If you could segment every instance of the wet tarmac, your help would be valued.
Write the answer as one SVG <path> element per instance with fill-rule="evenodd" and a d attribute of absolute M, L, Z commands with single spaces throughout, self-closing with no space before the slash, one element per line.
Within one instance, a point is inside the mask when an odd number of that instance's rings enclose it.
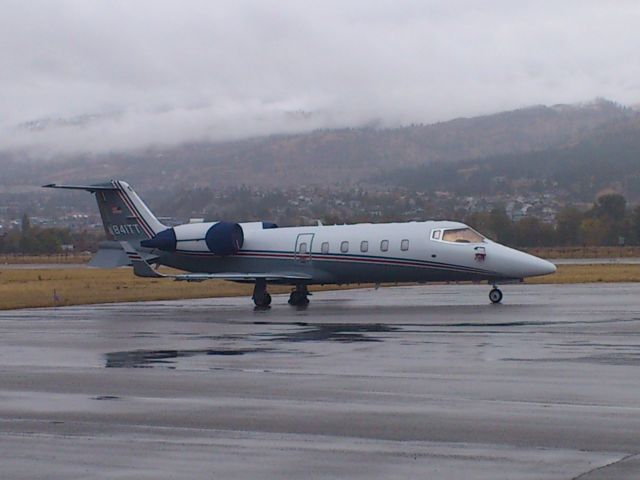
<path fill-rule="evenodd" d="M 11 479 L 327 478 L 640 479 L 640 284 L 596 285 L 506 285 L 504 305 L 489 305 L 487 286 L 465 285 L 405 287 L 317 293 L 306 310 L 288 307 L 285 296 L 274 296 L 273 308 L 255 312 L 248 298 L 212 299 L 0 312 L 0 477 Z"/>

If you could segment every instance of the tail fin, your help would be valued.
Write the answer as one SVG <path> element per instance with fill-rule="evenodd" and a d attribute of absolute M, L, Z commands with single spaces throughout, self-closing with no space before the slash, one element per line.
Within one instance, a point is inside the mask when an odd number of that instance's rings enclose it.
<path fill-rule="evenodd" d="M 124 241 L 133 241 L 146 239 L 167 228 L 153 214 L 127 182 L 115 180 L 106 183 L 86 186 L 78 185 L 67 185 L 49 184 L 44 187 L 66 189 L 85 190 L 95 194 L 107 237 L 109 240 Z"/>

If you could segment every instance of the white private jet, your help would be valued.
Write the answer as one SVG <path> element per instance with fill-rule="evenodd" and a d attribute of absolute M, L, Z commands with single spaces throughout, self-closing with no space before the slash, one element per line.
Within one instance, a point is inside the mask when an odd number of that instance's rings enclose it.
<path fill-rule="evenodd" d="M 555 264 L 491 241 L 465 224 L 448 221 L 432 221 L 401 223 L 290 227 L 279 228 L 275 224 L 264 222 L 235 223 L 226 221 L 184 224 L 169 228 L 158 220 L 126 182 L 113 180 L 107 183 L 92 185 L 45 185 L 49 188 L 85 190 L 95 194 L 109 241 L 103 242 L 90 264 L 95 266 L 111 268 L 131 264 L 136 275 L 141 277 L 170 278 L 180 281 L 198 281 L 217 279 L 254 283 L 253 301 L 257 307 L 268 307 L 272 300 L 267 288 L 268 283 L 293 285 L 289 304 L 299 306 L 308 305 L 308 286 L 316 284 L 347 284 L 354 283 L 486 281 L 493 286 L 489 294 L 491 303 L 500 303 L 503 295 L 496 285 L 521 281 L 526 277 L 546 275 L 556 272 Z M 151 264 L 170 266 L 190 273 L 172 275 L 163 274 L 152 268 Z"/>

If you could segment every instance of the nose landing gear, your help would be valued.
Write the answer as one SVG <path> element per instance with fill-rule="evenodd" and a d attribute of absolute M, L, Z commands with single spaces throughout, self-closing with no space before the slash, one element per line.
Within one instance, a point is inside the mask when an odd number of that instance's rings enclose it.
<path fill-rule="evenodd" d="M 501 290 L 494 285 L 492 289 L 489 294 L 489 298 L 492 303 L 495 304 L 500 303 L 503 297 Z"/>
<path fill-rule="evenodd" d="M 312 294 L 308 290 L 306 285 L 297 285 L 295 289 L 291 292 L 290 297 L 288 301 L 289 305 L 296 306 L 305 306 L 309 304 L 308 296 Z"/>

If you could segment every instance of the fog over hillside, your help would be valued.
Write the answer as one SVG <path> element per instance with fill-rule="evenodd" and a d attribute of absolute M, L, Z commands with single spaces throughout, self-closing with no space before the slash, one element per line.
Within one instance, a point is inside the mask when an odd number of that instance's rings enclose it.
<path fill-rule="evenodd" d="M 392 129 L 365 128 L 322 130 L 302 134 L 273 136 L 219 143 L 199 143 L 110 155 L 76 156 L 59 159 L 43 170 L 41 162 L 27 162 L 5 156 L 5 173 L 0 180 L 3 185 L 37 185 L 53 181 L 91 182 L 112 178 L 125 178 L 143 188 L 161 188 L 207 186 L 221 187 L 237 185 L 284 187 L 300 185 L 347 185 L 368 181 L 374 175 L 407 167 L 429 164 L 454 162 L 496 155 L 525 153 L 575 143 L 591 133 L 640 118 L 637 112 L 603 99 L 576 105 L 539 106 L 472 118 L 463 118 L 431 125 L 421 125 Z M 48 128 L 34 124 L 31 128 Z"/>
<path fill-rule="evenodd" d="M 0 74 L 0 150 L 21 161 L 120 155 L 149 150 L 180 152 L 182 145 L 206 145 L 274 135 L 287 135 L 345 128 L 397 128 L 489 114 L 539 104 L 573 103 L 601 96 L 629 106 L 640 102 L 640 63 L 635 60 L 640 44 L 640 4 L 635 1 L 566 0 L 562 2 L 462 1 L 421 0 L 264 2 L 259 0 L 122 1 L 90 2 L 71 0 L 5 0 L 0 17 L 0 55 L 4 61 Z"/>

